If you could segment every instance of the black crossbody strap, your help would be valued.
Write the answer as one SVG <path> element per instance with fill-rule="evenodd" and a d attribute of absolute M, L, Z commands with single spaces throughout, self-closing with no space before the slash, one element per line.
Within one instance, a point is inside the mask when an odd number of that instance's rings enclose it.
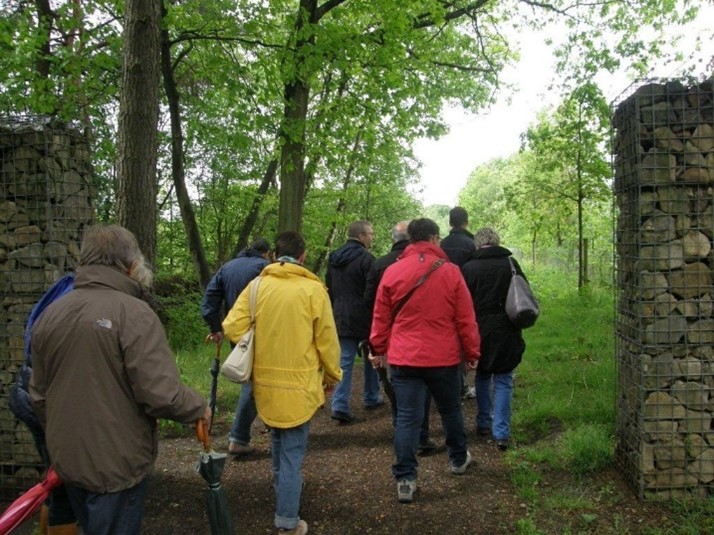
<path fill-rule="evenodd" d="M 423 274 L 418 280 L 415 285 L 397 304 L 394 309 L 392 314 L 392 318 L 391 322 L 393 323 L 400 312 L 406 303 L 410 298 L 418 287 L 424 284 L 424 283 L 431 274 L 442 265 L 445 263 L 445 259 L 441 258 L 435 261 L 426 273 Z"/>

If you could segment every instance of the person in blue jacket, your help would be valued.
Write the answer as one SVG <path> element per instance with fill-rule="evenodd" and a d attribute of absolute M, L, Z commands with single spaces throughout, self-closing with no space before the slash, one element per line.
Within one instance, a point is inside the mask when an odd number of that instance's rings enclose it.
<path fill-rule="evenodd" d="M 18 420 L 24 423 L 30 430 L 37 450 L 45 467 L 49 468 L 51 463 L 48 452 L 44 431 L 30 399 L 29 386 L 32 370 L 31 347 L 31 328 L 47 306 L 73 289 L 74 285 L 74 274 L 70 273 L 65 275 L 52 285 L 34 306 L 26 322 L 24 342 L 24 362 L 17 374 L 16 383 L 10 392 L 9 407 Z M 42 506 L 40 514 L 40 533 L 60 532 L 67 534 L 73 534 L 77 532 L 76 518 L 64 485 L 60 485 L 51 492 L 46 504 Z"/>
<path fill-rule="evenodd" d="M 223 340 L 222 322 L 226 313 L 230 311 L 241 292 L 269 263 L 270 245 L 264 238 L 258 238 L 234 258 L 223 265 L 216 273 L 206 288 L 201 305 L 201 313 L 210 330 L 208 338 L 217 344 L 221 344 Z M 229 433 L 229 453 L 236 455 L 246 455 L 252 453 L 253 449 L 249 444 L 251 437 L 250 431 L 257 414 L 251 381 L 241 384 L 241 390 L 234 420 Z"/>

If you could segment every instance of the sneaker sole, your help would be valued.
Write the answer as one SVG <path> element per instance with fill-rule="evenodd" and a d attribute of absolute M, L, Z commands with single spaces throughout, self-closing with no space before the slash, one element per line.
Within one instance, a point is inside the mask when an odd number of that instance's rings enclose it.
<path fill-rule="evenodd" d="M 470 465 L 473 464 L 473 459 L 470 454 L 470 452 L 467 452 L 467 459 L 464 464 L 458 467 L 451 466 L 451 470 L 452 474 L 457 475 L 463 475 L 467 470 Z"/>

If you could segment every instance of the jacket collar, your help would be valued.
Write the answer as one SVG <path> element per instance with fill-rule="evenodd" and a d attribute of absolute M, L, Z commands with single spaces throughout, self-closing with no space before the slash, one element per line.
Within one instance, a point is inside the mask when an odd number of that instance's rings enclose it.
<path fill-rule="evenodd" d="M 477 259 L 497 258 L 502 257 L 507 257 L 512 255 L 511 251 L 501 246 L 490 246 L 486 247 L 482 247 L 478 249 L 473 253 L 472 258 Z"/>
<path fill-rule="evenodd" d="M 450 235 L 455 234 L 463 234 L 467 236 L 468 238 L 473 239 L 474 235 L 466 229 L 464 228 L 452 228 L 449 233 Z"/>
<path fill-rule="evenodd" d="M 75 288 L 96 288 L 100 287 L 109 288 L 139 298 L 142 294 L 142 289 L 140 283 L 131 278 L 127 275 L 112 267 L 101 265 L 91 265 L 89 266 L 80 266 L 76 269 Z"/>
<path fill-rule="evenodd" d="M 448 258 L 444 252 L 439 246 L 430 242 L 422 241 L 409 244 L 399 258 L 401 259 L 420 254 L 435 255 L 434 256 L 448 260 Z"/>
<path fill-rule="evenodd" d="M 302 265 L 285 262 L 274 262 L 265 267 L 261 275 L 273 276 L 281 278 L 300 277 L 316 281 L 323 284 L 320 278 L 303 266 Z"/>

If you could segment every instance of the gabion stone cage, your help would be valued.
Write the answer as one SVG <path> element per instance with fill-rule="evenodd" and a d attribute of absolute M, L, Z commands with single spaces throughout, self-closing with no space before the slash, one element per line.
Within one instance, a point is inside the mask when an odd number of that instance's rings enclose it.
<path fill-rule="evenodd" d="M 43 469 L 31 435 L 26 426 L 18 422 L 8 408 L 9 394 L 15 383 L 16 373 L 23 361 L 24 327 L 33 305 L 50 285 L 66 272 L 74 268 L 78 260 L 81 230 L 95 217 L 92 202 L 89 143 L 78 130 L 59 122 L 37 117 L 0 118 L 0 289 L 2 293 L 2 305 L 0 309 L 0 498 L 11 499 L 39 480 Z"/>
<path fill-rule="evenodd" d="M 617 260 L 616 349 L 618 364 L 617 462 L 630 483 L 642 499 L 672 499 L 711 496 L 714 489 L 714 294 L 714 253 L 711 246 L 714 235 L 714 86 L 713 79 L 689 86 L 676 81 L 653 81 L 642 85 L 618 104 L 613 116 L 615 188 L 617 211 L 616 248 Z"/>

